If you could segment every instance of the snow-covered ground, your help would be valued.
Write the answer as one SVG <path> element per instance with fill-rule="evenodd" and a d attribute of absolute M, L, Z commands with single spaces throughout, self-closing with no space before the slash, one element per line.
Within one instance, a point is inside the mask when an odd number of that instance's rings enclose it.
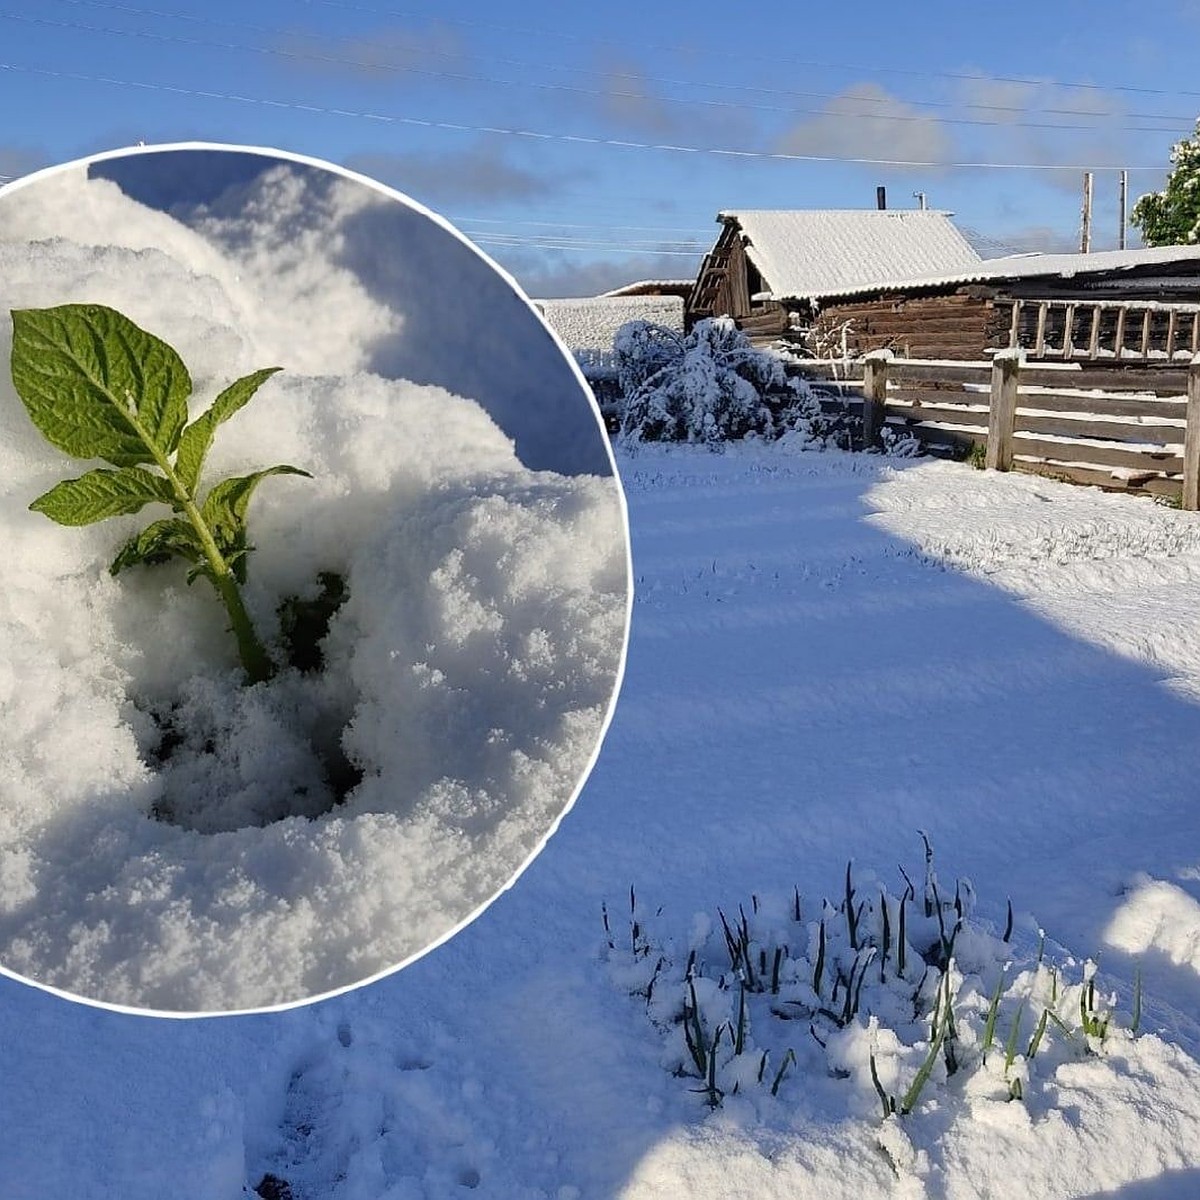
<path fill-rule="evenodd" d="M 168 1022 L 73 1006 L 6 980 L 0 988 L 0 1195 L 233 1200 L 270 1175 L 289 1181 L 295 1200 L 381 1200 L 471 1196 L 544 1200 L 722 1197 L 1190 1197 L 1200 1192 L 1200 706 L 1200 519 L 1149 502 L 951 464 L 742 446 L 718 456 L 701 449 L 645 450 L 618 460 L 630 502 L 637 596 L 624 692 L 599 762 L 579 801 L 535 864 L 468 929 L 398 975 L 337 999 L 277 1015 Z M 898 888 L 897 862 L 920 880 L 922 829 L 930 836 L 943 886 L 964 875 L 974 883 L 979 924 L 1000 932 L 1013 899 L 1013 957 L 1028 962 L 1046 930 L 1046 960 L 1078 983 L 1084 957 L 1099 958 L 1098 993 L 1117 995 L 1115 1026 L 1102 1048 L 1047 1052 L 1025 1101 L 1005 1101 L 969 1073 L 932 1080 L 912 1114 L 885 1121 L 861 1057 L 840 1077 L 795 1068 L 771 1091 L 748 1086 L 711 1111 L 694 1078 L 672 1076 L 663 1036 L 609 962 L 600 905 L 625 937 L 631 884 L 650 931 L 683 942 L 754 894 L 840 898 L 847 860 Z M 1141 1036 L 1129 1037 L 1134 979 L 1143 978 Z M 812 1035 L 797 1021 L 790 1038 L 803 1067 Z M 882 1073 L 891 1043 L 876 1032 Z"/>

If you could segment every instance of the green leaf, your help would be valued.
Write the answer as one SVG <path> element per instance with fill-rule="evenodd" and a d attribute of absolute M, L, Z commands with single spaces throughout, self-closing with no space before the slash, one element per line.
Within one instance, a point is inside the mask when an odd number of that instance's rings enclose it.
<path fill-rule="evenodd" d="M 244 583 L 246 571 L 245 557 L 248 550 L 245 522 L 248 504 L 254 491 L 263 478 L 274 475 L 289 474 L 311 478 L 310 473 L 288 465 L 280 465 L 245 476 L 228 478 L 219 482 L 208 492 L 201 509 L 201 517 L 233 571 L 234 576 L 239 583 Z"/>
<path fill-rule="evenodd" d="M 31 510 L 40 512 L 61 525 L 80 526 L 97 522 L 113 516 L 136 513 L 147 503 L 158 502 L 170 505 L 175 499 L 167 479 L 136 467 L 115 471 L 100 469 L 92 470 L 81 477 L 61 482 L 30 504 Z"/>
<path fill-rule="evenodd" d="M 179 441 L 175 470 L 190 495 L 194 495 L 206 455 L 210 447 L 217 427 L 226 421 L 247 404 L 264 381 L 282 368 L 274 367 L 260 370 L 237 380 L 220 393 L 208 410 L 183 430 Z"/>
<path fill-rule="evenodd" d="M 144 563 L 150 565 L 166 562 L 173 557 L 181 557 L 193 563 L 202 559 L 203 550 L 196 531 L 187 520 L 180 518 L 168 518 L 154 522 L 139 534 L 128 540 L 119 552 L 110 567 L 110 571 L 114 576 L 131 566 Z"/>
<path fill-rule="evenodd" d="M 121 467 L 154 461 L 153 448 L 168 455 L 174 451 L 187 418 L 187 401 L 192 382 L 180 357 L 170 346 L 106 306 L 70 304 L 53 308 L 13 310 L 12 379 L 33 423 L 54 446 L 76 458 L 101 458 Z"/>

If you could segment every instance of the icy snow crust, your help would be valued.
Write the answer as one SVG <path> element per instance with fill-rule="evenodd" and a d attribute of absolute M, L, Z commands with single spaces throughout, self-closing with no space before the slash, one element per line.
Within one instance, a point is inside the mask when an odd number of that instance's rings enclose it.
<path fill-rule="evenodd" d="M 319 571 L 342 572 L 351 595 L 330 626 L 322 675 L 283 671 L 271 684 L 243 689 L 223 610 L 204 581 L 187 588 L 180 563 L 109 577 L 107 563 L 146 514 L 76 529 L 59 528 L 26 506 L 53 483 L 86 470 L 42 441 L 4 372 L 0 387 L 0 534 L 5 546 L 5 584 L 0 601 L 0 964 L 24 977 L 89 999 L 163 1011 L 223 1011 L 277 1005 L 344 987 L 391 968 L 446 936 L 510 882 L 555 826 L 593 756 L 616 682 L 624 634 L 628 574 L 620 496 L 612 479 L 526 470 L 508 438 L 475 400 L 363 371 L 364 344 L 405 318 L 363 293 L 349 271 L 321 279 L 302 270 L 305 231 L 291 231 L 300 248 L 269 298 L 239 280 L 246 259 L 125 198 L 112 183 L 59 175 L 0 197 L 0 298 L 7 309 L 86 301 L 110 304 L 176 346 L 192 373 L 197 406 L 238 375 L 270 364 L 284 367 L 215 439 L 210 479 L 289 461 L 314 476 L 267 480 L 253 498 L 247 605 L 260 631 L 275 637 L 280 598 L 315 595 Z M 335 743 L 344 726 L 343 747 L 365 777 L 340 806 L 318 788 L 298 803 L 295 790 L 313 779 L 310 732 Z M 218 758 L 185 750 L 151 770 L 152 708 L 171 703 L 222 747 Z M 252 279 L 269 279 L 260 239 L 246 249 Z M 295 187 L 285 167 L 266 179 L 264 192 Z M 186 829 L 151 817 L 163 807 L 185 817 Z M 0 359 L 8 364 L 12 329 L 0 324 Z"/>

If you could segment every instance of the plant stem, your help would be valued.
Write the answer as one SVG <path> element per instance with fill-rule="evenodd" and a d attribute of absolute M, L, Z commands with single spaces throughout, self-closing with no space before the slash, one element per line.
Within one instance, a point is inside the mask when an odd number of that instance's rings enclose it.
<path fill-rule="evenodd" d="M 243 667 L 249 684 L 264 682 L 274 675 L 275 667 L 258 637 L 243 603 L 236 580 L 193 499 L 176 473 L 168 457 L 158 448 L 134 412 L 126 410 L 125 415 L 152 454 L 156 465 L 162 470 L 176 497 L 180 507 L 195 530 L 210 568 L 209 577 L 227 610 Z"/>

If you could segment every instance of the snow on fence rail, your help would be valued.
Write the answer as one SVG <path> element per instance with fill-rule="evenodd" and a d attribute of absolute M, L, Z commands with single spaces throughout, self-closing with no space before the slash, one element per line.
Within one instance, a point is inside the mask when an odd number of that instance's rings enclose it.
<path fill-rule="evenodd" d="M 1028 470 L 1116 490 L 1138 490 L 1179 498 L 1184 509 L 1200 508 L 1200 353 L 1185 367 L 1173 369 L 1080 368 L 1077 364 L 1028 364 L 1021 349 L 1000 350 L 991 362 L 977 363 L 902 359 L 883 349 L 856 360 L 809 360 L 795 365 L 801 374 L 850 386 L 854 392 L 842 400 L 862 407 L 865 445 L 876 444 L 883 425 L 917 436 L 923 443 L 967 450 L 982 446 L 988 468 Z"/>

